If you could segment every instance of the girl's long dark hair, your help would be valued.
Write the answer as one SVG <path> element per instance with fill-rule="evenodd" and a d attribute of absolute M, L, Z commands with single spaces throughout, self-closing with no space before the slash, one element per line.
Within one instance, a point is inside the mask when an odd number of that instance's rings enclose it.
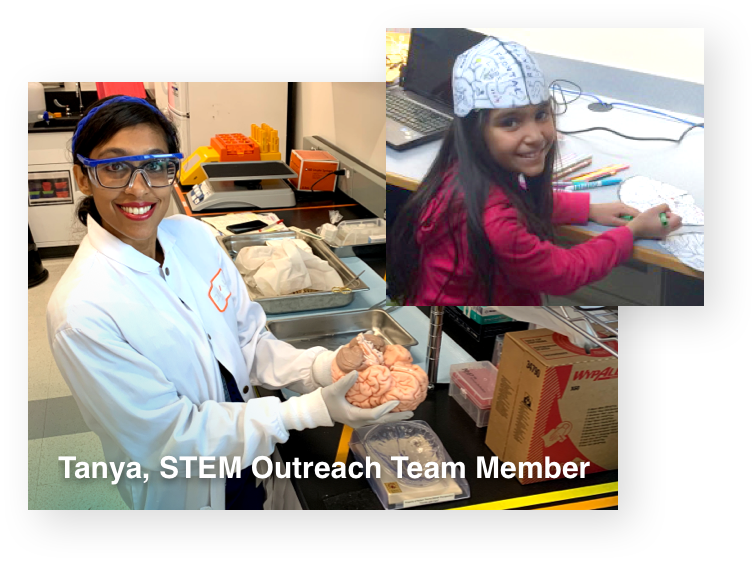
<path fill-rule="evenodd" d="M 387 246 L 388 296 L 401 303 L 412 303 L 420 293 L 421 267 L 421 250 L 416 239 L 424 210 L 436 199 L 440 197 L 448 172 L 456 165 L 456 177 L 447 183 L 452 192 L 450 201 L 464 200 L 461 212 L 466 215 L 467 237 L 467 255 L 471 255 L 478 286 L 484 289 L 485 300 L 469 304 L 493 304 L 494 253 L 485 232 L 483 218 L 485 206 L 492 188 L 503 190 L 509 202 L 517 211 L 528 231 L 543 240 L 554 240 L 554 231 L 551 219 L 553 207 L 552 181 L 554 164 L 557 157 L 557 144 L 556 139 L 546 157 L 544 170 L 538 177 L 526 178 L 528 190 L 519 188 L 518 174 L 503 169 L 491 156 L 484 138 L 484 130 L 492 110 L 477 110 L 463 118 L 455 117 L 443 140 L 441 148 L 429 171 L 417 190 L 394 218 Z M 448 229 L 455 245 L 455 269 L 459 262 L 462 245 L 466 242 L 453 237 L 460 232 L 459 223 L 452 225 L 454 209 L 449 208 L 443 213 L 436 213 L 433 220 L 445 215 Z M 440 301 L 443 291 L 443 287 L 434 300 Z"/>

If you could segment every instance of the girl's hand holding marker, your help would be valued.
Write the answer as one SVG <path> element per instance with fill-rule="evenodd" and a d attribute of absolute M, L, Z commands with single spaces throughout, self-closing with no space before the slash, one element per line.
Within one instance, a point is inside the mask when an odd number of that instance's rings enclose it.
<path fill-rule="evenodd" d="M 644 212 L 634 216 L 627 214 L 623 218 L 629 220 L 627 227 L 632 231 L 635 238 L 661 239 L 665 238 L 668 234 L 680 228 L 682 221 L 681 217 L 671 212 L 670 207 L 666 204 L 662 204 L 653 207 Z"/>

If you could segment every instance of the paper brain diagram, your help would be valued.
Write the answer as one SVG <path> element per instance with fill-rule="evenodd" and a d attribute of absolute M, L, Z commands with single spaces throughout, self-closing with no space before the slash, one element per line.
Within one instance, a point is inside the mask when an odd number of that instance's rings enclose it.
<path fill-rule="evenodd" d="M 622 202 L 636 208 L 642 212 L 661 204 L 666 203 L 674 213 L 679 215 L 682 220 L 683 228 L 673 233 L 659 244 L 688 266 L 699 271 L 704 271 L 704 212 L 695 202 L 693 197 L 687 191 L 665 183 L 643 176 L 634 176 L 623 181 L 619 189 L 619 196 Z"/>

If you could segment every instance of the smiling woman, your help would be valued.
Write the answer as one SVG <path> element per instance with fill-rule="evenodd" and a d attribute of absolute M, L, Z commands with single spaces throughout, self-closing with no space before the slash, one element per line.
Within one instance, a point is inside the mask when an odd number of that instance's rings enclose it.
<path fill-rule="evenodd" d="M 396 399 L 371 409 L 356 408 L 344 397 L 357 378 L 349 376 L 333 384 L 330 366 L 336 353 L 320 347 L 300 349 L 275 339 L 265 328 L 266 317 L 260 305 L 251 301 L 239 270 L 217 243 L 213 230 L 200 221 L 182 215 L 164 218 L 181 156 L 174 128 L 155 107 L 138 98 L 118 97 L 102 100 L 83 117 L 72 140 L 76 181 L 87 196 L 77 214 L 88 230 L 73 260 L 53 292 L 47 307 L 47 333 L 55 362 L 68 385 L 88 427 L 100 437 L 106 460 L 113 466 L 137 464 L 145 478 L 121 478 L 116 485 L 128 506 L 137 509 L 262 509 L 265 492 L 252 474 L 253 460 L 272 454 L 276 443 L 286 442 L 291 431 L 344 423 L 353 427 L 410 418 L 411 412 L 388 413 L 400 403 Z M 234 461 L 242 469 L 238 477 L 214 479 L 162 476 L 162 458 L 211 457 Z M 284 401 L 271 397 L 256 398 L 254 387 L 287 388 L 302 395 Z"/>
<path fill-rule="evenodd" d="M 180 157 L 177 133 L 173 126 L 157 109 L 140 99 L 115 96 L 101 100 L 90 109 L 73 139 L 74 171 L 79 188 L 88 197 L 82 201 L 77 213 L 80 221 L 86 224 L 88 215 L 115 237 L 162 264 L 162 253 L 157 240 L 157 230 L 168 209 L 172 186 L 176 177 Z M 124 157 L 133 157 L 131 161 Z"/>

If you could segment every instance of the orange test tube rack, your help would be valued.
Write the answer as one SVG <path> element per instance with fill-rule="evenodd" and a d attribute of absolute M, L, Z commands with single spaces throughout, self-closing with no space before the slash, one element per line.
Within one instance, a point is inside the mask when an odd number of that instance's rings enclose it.
<path fill-rule="evenodd" d="M 219 134 L 211 139 L 211 147 L 217 151 L 221 162 L 250 161 L 260 161 L 260 147 L 257 142 L 246 136 L 241 134 Z"/>

